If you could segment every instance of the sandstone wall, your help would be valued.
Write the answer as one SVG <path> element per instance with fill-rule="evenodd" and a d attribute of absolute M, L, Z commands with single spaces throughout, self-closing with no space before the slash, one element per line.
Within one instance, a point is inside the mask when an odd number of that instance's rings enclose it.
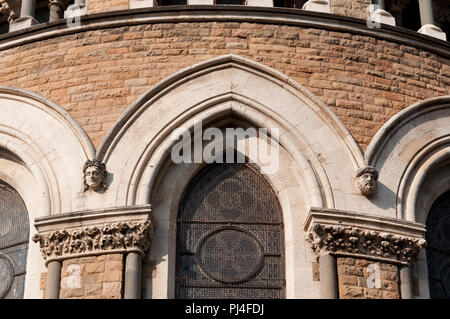
<path fill-rule="evenodd" d="M 403 108 L 423 99 L 450 94 L 450 61 L 428 52 L 400 44 L 366 36 L 302 27 L 253 23 L 223 22 L 206 22 L 202 23 L 162 23 L 89 31 L 53 38 L 0 51 L 0 84 L 26 89 L 48 97 L 68 111 L 84 128 L 96 146 L 125 109 L 143 93 L 161 80 L 185 67 L 220 55 L 232 53 L 252 59 L 282 72 L 310 90 L 332 109 L 343 122 L 363 149 L 381 125 Z"/>
<path fill-rule="evenodd" d="M 399 278 L 398 267 L 395 265 L 355 258 L 337 258 L 339 297 L 341 299 L 400 299 L 399 286 Z"/>

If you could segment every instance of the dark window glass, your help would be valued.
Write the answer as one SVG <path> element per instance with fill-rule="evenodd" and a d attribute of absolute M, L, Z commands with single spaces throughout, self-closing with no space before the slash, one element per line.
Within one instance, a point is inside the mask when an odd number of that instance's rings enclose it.
<path fill-rule="evenodd" d="M 393 15 L 396 21 L 396 26 L 397 26 L 412 30 L 417 31 L 419 30 L 421 26 L 419 5 L 418 4 L 418 0 L 385 0 L 385 4 L 386 10 Z"/>
<path fill-rule="evenodd" d="M 37 1 L 36 2 L 35 14 L 34 18 L 40 23 L 45 23 L 49 22 L 49 17 L 50 13 L 49 8 L 48 6 L 49 2 L 48 0 L 39 0 Z"/>
<path fill-rule="evenodd" d="M 5 183 L 0 181 L 0 298 L 15 299 L 23 298 L 26 268 L 26 263 L 28 247 L 29 225 L 28 214 L 24 203 L 18 193 L 12 187 Z"/>
<path fill-rule="evenodd" d="M 426 234 L 427 246 L 426 250 L 428 274 L 430 291 L 431 298 L 450 298 L 450 191 L 439 197 L 432 206 L 427 219 L 426 230 Z"/>
<path fill-rule="evenodd" d="M 447 37 L 447 41 L 450 41 L 450 1 L 448 0 L 433 0 L 432 2 L 433 6 L 433 10 L 435 23 L 438 26 L 445 32 Z"/>
<path fill-rule="evenodd" d="M 293 8 L 302 9 L 303 5 L 308 1 L 306 0 L 274 0 L 274 7 L 282 7 Z"/>
<path fill-rule="evenodd" d="M 284 245 L 281 209 L 276 196 L 265 179 L 248 164 L 215 164 L 205 167 L 191 184 L 183 198 L 177 221 L 177 252 L 176 297 L 188 299 L 221 298 L 285 298 Z"/>
<path fill-rule="evenodd" d="M 0 14 L 0 34 L 8 33 L 9 29 L 9 24 L 4 16 Z"/>

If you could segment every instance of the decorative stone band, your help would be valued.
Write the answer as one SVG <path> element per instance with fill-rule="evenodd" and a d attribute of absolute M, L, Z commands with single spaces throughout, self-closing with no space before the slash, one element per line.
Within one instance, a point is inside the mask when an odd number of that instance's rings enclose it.
<path fill-rule="evenodd" d="M 425 231 L 424 225 L 391 218 L 333 210 L 312 208 L 305 223 L 306 241 L 310 243 L 313 250 L 317 257 L 324 254 L 330 254 L 338 256 L 349 256 L 383 261 L 398 264 L 410 264 L 416 260 L 421 248 L 426 247 L 426 242 L 423 238 Z"/>
<path fill-rule="evenodd" d="M 51 261 L 93 255 L 98 255 L 112 253 L 119 253 L 136 252 L 143 256 L 148 249 L 155 224 L 151 215 L 150 206 L 139 207 L 121 207 L 100 211 L 89 211 L 70 213 L 43 219 L 37 219 L 35 225 L 39 233 L 33 236 L 33 241 L 39 244 L 42 255 L 47 264 Z M 118 222 L 111 222 L 113 220 Z"/>

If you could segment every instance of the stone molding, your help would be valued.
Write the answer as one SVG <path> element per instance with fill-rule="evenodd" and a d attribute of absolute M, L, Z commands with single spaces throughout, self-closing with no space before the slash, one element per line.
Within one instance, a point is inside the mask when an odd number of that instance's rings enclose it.
<path fill-rule="evenodd" d="M 322 255 L 329 254 L 339 256 L 347 256 L 378 260 L 391 263 L 408 265 L 416 260 L 421 249 L 426 247 L 426 241 L 424 240 L 425 228 L 423 224 L 409 222 L 396 219 L 336 210 L 312 208 L 305 223 L 306 236 L 305 240 L 311 244 L 311 248 L 318 258 Z"/>
<path fill-rule="evenodd" d="M 32 240 L 39 245 L 43 257 L 47 265 L 51 261 L 93 255 L 116 253 L 136 252 L 143 256 L 149 247 L 152 232 L 155 227 L 155 223 L 151 213 L 150 205 L 134 207 L 118 207 L 107 210 L 78 212 L 37 219 L 35 225 L 38 233 L 33 236 Z"/>
<path fill-rule="evenodd" d="M 404 44 L 435 53 L 446 58 L 450 57 L 448 42 L 406 29 L 383 24 L 381 28 L 367 29 L 367 21 L 363 19 L 305 10 L 299 14 L 297 9 L 264 7 L 217 5 L 199 5 L 197 6 L 171 6 L 155 7 L 113 11 L 85 16 L 81 17 L 82 25 L 76 29 L 67 27 L 65 20 L 32 26 L 25 31 L 11 32 L 0 36 L 0 50 L 18 46 L 28 43 L 73 33 L 115 27 L 154 23 L 204 22 L 208 21 L 219 22 L 244 22 L 263 23 L 309 27 L 363 35 Z"/>

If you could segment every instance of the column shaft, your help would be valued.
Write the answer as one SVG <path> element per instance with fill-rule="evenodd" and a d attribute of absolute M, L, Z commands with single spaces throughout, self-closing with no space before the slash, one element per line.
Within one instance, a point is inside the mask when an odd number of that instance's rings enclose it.
<path fill-rule="evenodd" d="M 124 299 L 140 299 L 141 293 L 141 285 L 142 263 L 142 257 L 137 253 L 132 252 L 127 254 L 126 258 L 125 271 L 124 295 Z"/>
<path fill-rule="evenodd" d="M 433 10 L 432 5 L 432 0 L 419 0 L 420 16 L 421 20 L 421 24 L 422 26 L 428 24 L 434 24 Z"/>
<path fill-rule="evenodd" d="M 36 0 L 22 0 L 21 7 L 20 17 L 27 16 L 29 16 L 34 17 L 36 2 Z"/>
<path fill-rule="evenodd" d="M 406 266 L 402 266 L 399 271 L 400 275 L 400 288 L 401 298 L 404 299 L 412 299 L 413 293 L 412 283 L 411 268 Z"/>
<path fill-rule="evenodd" d="M 49 7 L 50 12 L 49 13 L 49 22 L 56 21 L 63 18 L 64 10 L 64 8 L 62 2 L 59 0 L 50 0 Z"/>
<path fill-rule="evenodd" d="M 337 269 L 336 258 L 330 255 L 324 255 L 319 258 L 320 285 L 320 294 L 322 299 L 337 299 L 338 297 Z"/>
<path fill-rule="evenodd" d="M 53 261 L 49 262 L 48 267 L 46 287 L 45 299 L 59 299 L 60 287 L 61 272 L 62 264 L 60 261 Z"/>

